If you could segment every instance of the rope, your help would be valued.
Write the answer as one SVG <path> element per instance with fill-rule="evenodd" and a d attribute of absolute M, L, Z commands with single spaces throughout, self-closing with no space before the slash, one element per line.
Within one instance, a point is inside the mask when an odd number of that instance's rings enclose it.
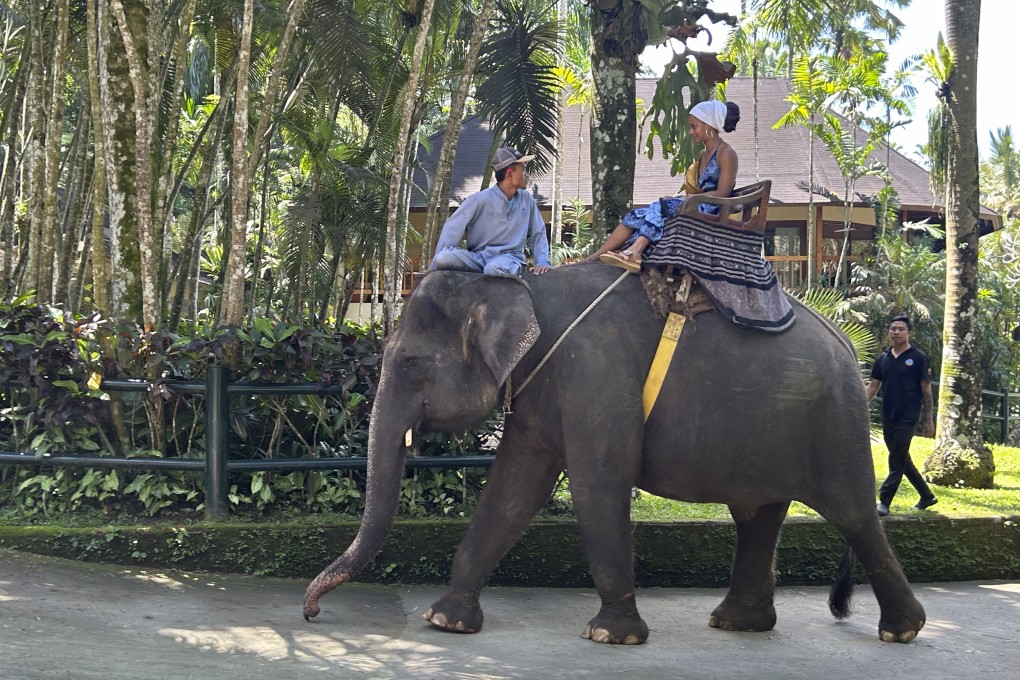
<path fill-rule="evenodd" d="M 515 391 L 511 391 L 511 379 L 507 378 L 504 402 L 504 411 L 508 412 L 512 399 L 516 398 L 528 385 L 566 338 L 574 329 L 611 291 L 633 273 L 624 270 L 624 273 L 602 292 L 565 330 L 523 382 Z"/>

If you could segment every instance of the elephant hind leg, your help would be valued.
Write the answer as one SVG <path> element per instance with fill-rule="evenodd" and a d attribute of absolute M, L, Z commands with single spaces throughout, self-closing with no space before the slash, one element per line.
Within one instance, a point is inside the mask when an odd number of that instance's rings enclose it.
<path fill-rule="evenodd" d="M 925 625 L 926 617 L 923 607 L 916 599 L 898 561 L 893 553 L 876 514 L 869 504 L 868 511 L 855 522 L 825 518 L 841 531 L 867 572 L 874 592 L 880 606 L 879 636 L 885 642 L 911 642 Z"/>
<path fill-rule="evenodd" d="M 737 537 L 730 589 L 723 601 L 711 614 L 709 621 L 711 627 L 734 631 L 767 631 L 774 627 L 776 620 L 774 604 L 775 580 L 775 553 L 781 527 L 789 508 L 789 501 L 752 508 L 742 508 L 730 505 L 730 510 L 736 525 Z"/>

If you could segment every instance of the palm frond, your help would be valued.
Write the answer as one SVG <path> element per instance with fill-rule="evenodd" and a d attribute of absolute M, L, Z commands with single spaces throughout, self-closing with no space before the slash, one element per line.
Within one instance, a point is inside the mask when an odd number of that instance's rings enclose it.
<path fill-rule="evenodd" d="M 868 328 L 857 321 L 848 318 L 852 313 L 848 301 L 841 291 L 836 289 L 816 287 L 799 293 L 790 293 L 809 308 L 833 322 L 847 337 L 853 346 L 859 362 L 869 361 L 877 354 L 878 342 L 874 333 Z"/>
<path fill-rule="evenodd" d="M 537 174 L 551 171 L 555 147 L 559 84 L 556 67 L 560 51 L 559 30 L 557 22 L 548 18 L 542 10 L 523 0 L 498 0 L 494 20 L 496 29 L 485 42 L 476 71 L 482 79 L 476 92 L 482 115 L 490 120 L 494 129 L 502 133 L 509 144 L 536 156 L 532 166 Z"/>

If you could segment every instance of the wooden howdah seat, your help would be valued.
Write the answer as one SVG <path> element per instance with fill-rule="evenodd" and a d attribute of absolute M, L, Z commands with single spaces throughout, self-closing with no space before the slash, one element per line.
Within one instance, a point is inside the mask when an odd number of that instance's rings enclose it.
<path fill-rule="evenodd" d="M 736 188 L 728 199 L 712 195 L 698 194 L 687 197 L 683 203 L 679 214 L 715 222 L 731 227 L 764 233 L 772 180 L 764 180 Z M 698 206 L 705 203 L 720 206 L 720 214 L 716 216 L 699 212 Z"/>
<path fill-rule="evenodd" d="M 728 199 L 696 193 L 685 200 L 679 212 L 667 220 L 662 237 L 654 246 L 644 249 L 641 276 L 653 308 L 661 317 L 671 313 L 690 317 L 708 307 L 699 295 L 702 291 L 724 317 L 743 327 L 774 333 L 785 331 L 795 320 L 794 312 L 762 252 L 771 181 L 764 180 L 734 190 Z M 704 203 L 718 205 L 722 209 L 719 216 L 702 213 L 696 207 Z"/>

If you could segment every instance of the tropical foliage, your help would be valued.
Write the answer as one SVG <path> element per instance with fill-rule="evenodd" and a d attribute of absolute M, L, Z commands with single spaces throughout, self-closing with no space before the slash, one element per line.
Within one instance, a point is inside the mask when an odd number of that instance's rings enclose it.
<path fill-rule="evenodd" d="M 709 0 L 259 0 L 37 0 L 13 0 L 0 9 L 0 293 L 4 379 L 17 385 L 4 406 L 2 437 L 10 450 L 165 455 L 201 451 L 203 426 L 189 400 L 161 387 L 141 396 L 97 393 L 98 379 L 139 378 L 158 384 L 195 377 L 212 355 L 250 379 L 324 380 L 306 364 L 366 360 L 378 351 L 376 332 L 344 325 L 353 304 L 364 303 L 372 320 L 393 323 L 400 290 L 408 284 L 408 246 L 424 239 L 424 259 L 446 212 L 456 135 L 464 115 L 478 115 L 494 130 L 493 147 L 508 140 L 537 157 L 536 168 L 554 173 L 565 141 L 557 125 L 564 106 L 584 106 L 590 113 L 594 206 L 571 205 L 554 223 L 554 251 L 561 261 L 585 256 L 632 201 L 638 113 L 633 88 L 645 46 L 669 40 L 675 54 L 647 110 L 654 132 L 646 151 L 665 154 L 680 168 L 694 150 L 686 134 L 686 110 L 732 72 L 789 77 L 794 86 L 785 123 L 809 127 L 807 195 L 817 195 L 812 159 L 822 151 L 836 159 L 845 182 L 837 202 L 873 201 L 881 224 L 875 248 L 850 269 L 845 259 L 851 226 L 847 215 L 838 274 L 850 273 L 844 299 L 815 292 L 835 312 L 883 337 L 888 314 L 910 312 L 918 321 L 917 339 L 940 366 L 944 341 L 946 292 L 974 293 L 976 343 L 961 352 L 978 362 L 966 370 L 992 387 L 1018 386 L 1018 235 L 1020 163 L 1009 127 L 995 132 L 980 178 L 984 201 L 1005 217 L 1006 230 L 981 240 L 975 275 L 954 287 L 938 242 L 888 220 L 897 199 L 890 186 L 870 198 L 856 192 L 858 178 L 884 170 L 878 149 L 906 114 L 917 59 L 892 67 L 884 49 L 903 27 L 895 13 L 910 0 L 746 0 L 739 18 L 717 13 Z M 337 400 L 247 403 L 233 421 L 245 455 L 333 455 L 322 443 L 356 447 L 369 395 L 350 390 Z M 961 182 L 949 125 L 961 41 L 971 27 L 961 20 L 922 60 L 924 74 L 947 103 L 932 123 L 933 176 L 939 193 Z M 131 487 L 133 480 L 65 473 L 49 499 L 90 498 Z M 305 499 L 341 493 L 317 480 L 268 476 L 234 494 L 242 500 L 293 484 Z M 441 128 L 450 141 L 436 176 L 413 186 L 418 157 Z M 687 39 L 722 24 L 736 24 L 723 58 L 687 47 Z M 431 215 L 421 235 L 408 218 L 411 192 L 428 195 Z M 155 495 L 150 477 L 138 483 L 149 499 L 193 491 L 183 473 Z M 341 360 L 324 347 L 364 348 Z M 955 9 L 972 11 L 977 0 L 947 0 Z M 960 241 L 946 223 L 948 248 L 978 241 Z M 976 195 L 977 184 L 969 179 L 957 191 Z M 956 126 L 976 125 L 957 111 Z M 812 257 L 822 244 L 807 242 Z"/>
<path fill-rule="evenodd" d="M 97 317 L 75 317 L 25 298 L 0 306 L 0 332 L 2 336 L 0 382 L 6 384 L 0 450 L 46 455 L 150 456 L 201 459 L 206 456 L 208 428 L 204 393 L 184 386 L 204 383 L 207 366 L 220 362 L 231 347 L 240 346 L 242 370 L 229 375 L 231 382 L 321 385 L 320 393 L 290 396 L 258 395 L 232 397 L 230 413 L 231 458 L 349 458 L 367 455 L 368 421 L 378 380 L 380 341 L 365 329 L 352 328 L 329 334 L 260 317 L 249 329 L 216 329 L 185 337 L 111 322 Z M 196 518 L 203 508 L 204 480 L 201 474 L 145 470 L 6 467 L 0 468 L 0 505 L 9 505 L 30 516 L 92 509 L 109 515 L 166 513 Z M 356 515 L 364 505 L 364 471 L 234 474 L 228 501 L 234 510 L 254 514 L 325 511 Z M 473 503 L 482 484 L 480 471 L 422 471 L 405 481 L 403 511 L 408 514 L 464 513 Z M 429 436 L 422 445 L 423 455 L 440 456 L 490 449 L 498 420 L 476 430 L 453 437 Z M 102 373 L 133 379 L 156 373 L 163 377 L 150 387 L 166 417 L 154 418 L 145 399 L 103 384 Z M 105 334 L 115 336 L 113 351 L 104 352 L 100 343 Z"/>

